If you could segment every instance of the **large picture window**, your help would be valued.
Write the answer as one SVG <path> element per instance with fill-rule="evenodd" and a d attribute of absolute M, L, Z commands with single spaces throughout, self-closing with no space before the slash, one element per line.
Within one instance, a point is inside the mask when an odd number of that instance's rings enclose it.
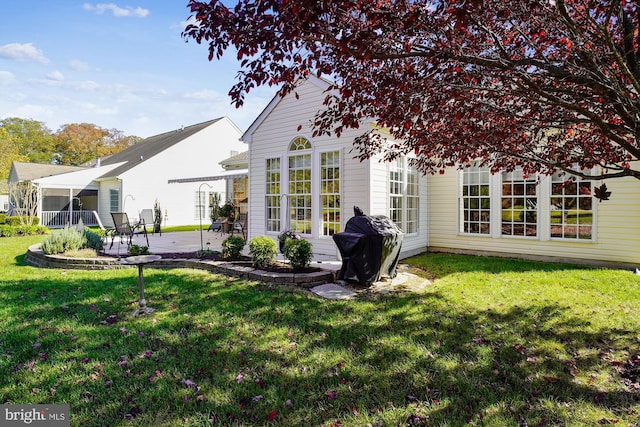
<path fill-rule="evenodd" d="M 459 196 L 461 216 L 460 226 L 463 233 L 489 235 L 491 232 L 491 214 L 490 181 L 491 175 L 488 168 L 474 165 L 462 171 L 461 187 Z"/>
<path fill-rule="evenodd" d="M 277 232 L 281 230 L 281 213 L 280 174 L 280 158 L 272 158 L 266 160 L 266 230 L 268 231 Z"/>
<path fill-rule="evenodd" d="M 292 231 L 304 234 L 311 234 L 312 228 L 312 200 L 311 169 L 311 154 L 298 154 L 289 156 L 288 163 L 289 185 L 289 217 L 290 227 Z M 297 137 L 291 144 L 290 151 L 299 151 L 311 148 L 309 141 L 302 137 Z"/>
<path fill-rule="evenodd" d="M 592 182 L 578 178 L 570 180 L 565 176 L 556 174 L 552 176 L 550 208 L 550 234 L 551 238 L 556 238 L 586 240 L 591 240 L 593 235 L 593 209 Z"/>
<path fill-rule="evenodd" d="M 549 177 L 527 177 L 519 170 L 507 173 L 491 175 L 488 169 L 473 166 L 462 170 L 460 174 L 460 232 L 471 234 L 486 235 L 495 238 L 506 236 L 536 238 L 543 240 L 556 239 L 593 240 L 595 223 L 592 181 L 561 174 L 555 174 Z M 500 209 L 491 209 L 491 202 L 500 203 Z M 490 194 L 499 188 L 500 194 Z M 495 229 L 491 230 L 491 224 L 495 225 Z"/>
<path fill-rule="evenodd" d="M 537 236 L 537 226 L 538 203 L 536 178 L 525 178 L 521 170 L 502 174 L 502 193 L 501 202 L 502 206 L 501 219 L 501 228 L 503 236 L 528 236 L 532 237 Z"/>
<path fill-rule="evenodd" d="M 340 231 L 340 151 L 333 151 L 321 154 L 320 174 L 321 178 L 320 190 L 321 206 L 322 211 L 321 213 L 322 223 L 321 234 L 325 236 L 331 236 Z"/>

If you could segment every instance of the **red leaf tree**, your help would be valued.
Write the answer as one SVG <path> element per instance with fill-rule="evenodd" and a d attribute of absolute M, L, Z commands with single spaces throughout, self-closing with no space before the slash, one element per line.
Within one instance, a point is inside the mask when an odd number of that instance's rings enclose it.
<path fill-rule="evenodd" d="M 523 167 L 527 174 L 563 170 L 581 176 L 599 179 L 631 176 L 640 179 L 638 136 L 640 132 L 639 2 L 618 0 L 260 0 L 242 0 L 230 8 L 218 1 L 204 2 L 191 0 L 189 6 L 195 20 L 182 32 L 185 39 L 208 45 L 210 59 L 221 57 L 225 51 L 234 50 L 240 62 L 239 78 L 229 93 L 236 106 L 243 104 L 245 94 L 257 85 L 279 85 L 280 96 L 295 90 L 296 79 L 310 75 L 325 76 L 335 83 L 327 93 L 325 110 L 315 115 L 314 133 L 340 132 L 370 117 L 390 131 L 396 142 L 392 143 L 369 131 L 354 141 L 362 159 L 382 151 L 388 159 L 410 151 L 418 154 L 418 167 L 427 174 L 480 159 L 494 171 Z"/>

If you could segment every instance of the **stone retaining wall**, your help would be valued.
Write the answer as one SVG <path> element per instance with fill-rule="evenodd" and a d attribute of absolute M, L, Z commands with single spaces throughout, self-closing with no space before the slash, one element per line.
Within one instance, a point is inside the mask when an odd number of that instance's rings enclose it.
<path fill-rule="evenodd" d="M 149 268 L 188 268 L 199 269 L 249 280 L 263 281 L 269 283 L 294 285 L 306 288 L 310 288 L 318 285 L 335 281 L 333 272 L 324 270 L 319 272 L 307 273 L 279 273 L 269 272 L 227 261 L 217 261 L 193 259 L 161 259 L 150 264 Z M 40 249 L 40 244 L 30 246 L 25 256 L 25 262 L 36 267 L 51 268 L 93 270 L 107 270 L 112 269 L 135 268 L 135 266 L 122 264 L 118 259 L 109 257 L 93 258 L 71 258 L 58 255 L 47 255 Z"/>

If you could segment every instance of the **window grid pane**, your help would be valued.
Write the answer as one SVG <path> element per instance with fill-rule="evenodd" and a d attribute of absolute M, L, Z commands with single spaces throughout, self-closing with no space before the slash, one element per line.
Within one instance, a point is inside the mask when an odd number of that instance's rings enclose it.
<path fill-rule="evenodd" d="M 340 162 L 339 151 L 321 153 L 321 211 L 322 222 L 321 233 L 326 236 L 330 236 L 341 231 L 340 226 Z"/>
<path fill-rule="evenodd" d="M 525 179 L 521 171 L 515 171 L 508 173 L 502 173 L 502 236 L 529 236 L 533 237 L 537 236 L 537 212 L 538 204 L 536 179 Z"/>
<path fill-rule="evenodd" d="M 110 189 L 109 191 L 110 203 L 110 212 L 117 212 L 120 210 L 119 195 L 119 190 L 115 189 Z"/>
<path fill-rule="evenodd" d="M 290 205 L 289 213 L 290 219 L 290 226 L 292 231 L 304 234 L 311 234 L 312 216 L 311 189 L 311 154 L 307 154 L 289 157 L 289 183 Z"/>
<path fill-rule="evenodd" d="M 576 177 L 574 181 L 569 181 L 566 177 L 555 174 L 552 178 L 552 182 L 550 206 L 550 234 L 552 238 L 558 238 L 582 240 L 591 240 L 593 228 L 593 215 L 592 182 Z"/>
<path fill-rule="evenodd" d="M 400 229 L 406 232 L 404 217 L 404 191 L 405 187 L 404 178 L 404 158 L 398 158 L 390 163 L 389 172 L 389 217 Z"/>
<path fill-rule="evenodd" d="M 490 210 L 491 212 L 489 185 L 490 179 L 489 168 L 474 166 L 462 170 L 462 185 L 460 199 L 460 209 L 462 213 L 461 222 L 461 232 L 465 233 L 490 235 Z"/>
<path fill-rule="evenodd" d="M 415 233 L 418 231 L 419 207 L 419 197 L 418 188 L 419 176 L 417 168 L 413 166 L 407 166 L 407 182 L 406 197 L 407 199 L 405 229 L 405 233 Z"/>
<path fill-rule="evenodd" d="M 281 230 L 281 222 L 280 217 L 281 212 L 280 177 L 280 158 L 272 158 L 266 160 L 266 226 L 266 230 L 277 232 Z"/>
<path fill-rule="evenodd" d="M 205 215 L 206 205 L 208 198 L 205 191 L 196 191 L 194 197 L 194 219 L 198 220 L 205 219 Z"/>

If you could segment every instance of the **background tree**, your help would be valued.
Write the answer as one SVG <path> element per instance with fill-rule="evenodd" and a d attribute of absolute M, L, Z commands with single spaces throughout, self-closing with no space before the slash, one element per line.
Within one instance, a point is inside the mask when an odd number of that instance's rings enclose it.
<path fill-rule="evenodd" d="M 48 163 L 52 160 L 53 150 L 53 136 L 51 130 L 42 122 L 31 119 L 24 119 L 16 117 L 11 117 L 0 120 L 0 129 L 3 129 L 11 137 L 13 145 L 18 151 L 21 161 L 25 161 L 37 163 Z"/>
<path fill-rule="evenodd" d="M 478 158 L 495 171 L 523 167 L 526 174 L 564 170 L 577 175 L 600 179 L 631 176 L 640 179 L 638 136 L 640 132 L 639 2 L 619 0 L 448 0 L 242 0 L 228 8 L 219 1 L 203 2 L 191 0 L 189 5 L 196 22 L 186 27 L 182 36 L 208 45 L 209 59 L 220 58 L 226 50 L 233 49 L 241 63 L 238 80 L 229 93 L 236 106 L 243 104 L 245 94 L 258 85 L 280 85 L 280 96 L 293 91 L 297 79 L 311 74 L 330 77 L 336 84 L 327 92 L 326 109 L 314 118 L 314 133 L 341 132 L 348 127 L 357 127 L 362 119 L 375 118 L 378 124 L 388 129 L 397 142 L 390 143 L 378 135 L 364 134 L 355 141 L 363 158 L 382 151 L 388 159 L 410 152 L 418 154 L 418 167 L 424 172 L 436 172 L 450 166 L 465 165 Z"/>
<path fill-rule="evenodd" d="M 0 156 L 0 183 L 6 183 L 10 172 L 11 164 L 15 161 L 24 161 L 26 157 L 19 155 L 19 149 L 13 137 L 4 128 L 0 127 L 0 153 L 2 153 Z M 4 188 L 0 187 L 0 191 Z"/>
<path fill-rule="evenodd" d="M 68 124 L 61 127 L 54 137 L 56 162 L 60 164 L 71 165 L 79 165 L 87 162 L 93 159 L 118 152 L 141 140 L 141 138 L 133 136 L 125 136 L 122 131 L 115 129 L 109 130 L 90 123 Z"/>

